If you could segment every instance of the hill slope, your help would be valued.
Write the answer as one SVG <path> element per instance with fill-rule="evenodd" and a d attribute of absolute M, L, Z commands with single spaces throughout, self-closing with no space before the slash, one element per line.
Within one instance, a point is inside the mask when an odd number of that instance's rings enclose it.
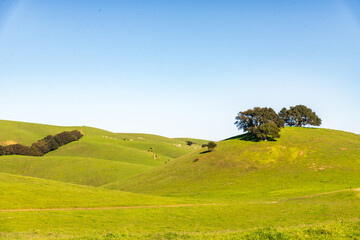
<path fill-rule="evenodd" d="M 49 134 L 54 134 L 66 130 L 79 129 L 85 134 L 84 138 L 63 147 L 43 157 L 0 156 L 0 239 L 289 239 L 347 239 L 359 236 L 359 226 L 360 196 L 358 188 L 360 184 L 360 136 L 344 132 L 322 129 L 285 128 L 277 142 L 256 142 L 246 141 L 246 135 L 219 142 L 214 152 L 208 152 L 200 148 L 201 140 L 191 139 L 171 139 L 153 135 L 139 134 L 118 134 L 87 127 L 61 127 L 13 122 L 0 121 L 0 138 L 3 143 L 10 142 L 31 143 Z M 185 140 L 197 142 L 195 146 L 187 147 Z M 91 185 L 82 186 L 71 183 Z"/>
<path fill-rule="evenodd" d="M 75 207 L 105 207 L 118 206 L 155 205 L 180 203 L 184 201 L 168 198 L 156 197 L 118 191 L 109 190 L 87 186 L 83 186 L 30 177 L 26 177 L 9 174 L 0 173 L 0 204 L 0 209 L 29 209 L 38 208 L 42 209 L 46 208 Z"/>
<path fill-rule="evenodd" d="M 339 131 L 323 129 L 295 128 L 289 128 L 282 129 L 282 136 L 278 141 L 258 142 L 246 141 L 246 135 L 240 136 L 219 142 L 215 152 L 206 152 L 200 150 L 181 157 L 164 166 L 159 167 L 143 174 L 123 181 L 107 185 L 106 187 L 141 193 L 169 196 L 184 196 L 188 197 L 224 201 L 234 201 L 256 199 L 280 199 L 284 196 L 298 196 L 325 191 L 350 188 L 350 186 L 360 186 L 360 135 Z"/>
<path fill-rule="evenodd" d="M 184 140 L 180 140 L 147 134 L 126 134 L 114 133 L 99 129 L 87 127 L 61 127 L 48 125 L 8 121 L 0 120 L 0 143 L 4 144 L 19 143 L 28 145 L 50 134 L 53 135 L 65 131 L 77 129 L 83 133 L 84 137 L 79 141 L 71 143 L 47 154 L 43 157 L 7 156 L 0 157 L 0 172 L 10 173 L 56 180 L 87 185 L 98 186 L 116 181 L 134 175 L 141 173 L 157 166 L 159 166 L 178 157 L 191 152 L 201 147 L 197 145 L 189 147 Z"/>

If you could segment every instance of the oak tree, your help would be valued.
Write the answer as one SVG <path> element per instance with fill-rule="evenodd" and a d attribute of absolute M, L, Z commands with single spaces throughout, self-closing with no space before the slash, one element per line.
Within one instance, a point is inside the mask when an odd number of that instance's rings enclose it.
<path fill-rule="evenodd" d="M 266 140 L 269 138 L 280 138 L 280 128 L 284 127 L 284 120 L 280 118 L 278 114 L 271 108 L 263 107 L 265 108 L 256 107 L 245 111 L 237 113 L 235 124 L 239 130 L 242 130 L 249 133 L 255 137 L 260 140 Z"/>
<path fill-rule="evenodd" d="M 289 109 L 283 108 L 279 113 L 280 118 L 283 119 L 287 126 L 297 126 L 302 127 L 306 125 L 320 126 L 322 121 L 316 114 L 316 113 L 309 108 L 303 105 L 297 105 L 294 107 L 290 107 Z"/>

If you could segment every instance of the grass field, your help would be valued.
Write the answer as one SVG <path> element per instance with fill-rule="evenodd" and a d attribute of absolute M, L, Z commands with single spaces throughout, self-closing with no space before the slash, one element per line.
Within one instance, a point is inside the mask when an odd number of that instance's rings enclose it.
<path fill-rule="evenodd" d="M 285 237 L 300 235 L 306 233 L 308 239 L 315 237 L 331 239 L 350 236 L 357 237 L 353 234 L 359 234 L 359 219 L 360 205 L 358 196 L 353 192 L 347 192 L 312 198 L 292 201 L 276 204 L 245 204 L 222 206 L 198 206 L 171 208 L 151 208 L 108 210 L 47 211 L 23 212 L 0 212 L 0 218 L 2 223 L 1 228 L 3 238 L 23 238 L 30 239 L 45 238 L 43 239 L 58 237 L 72 239 L 116 239 L 184 239 L 190 238 L 201 239 L 237 239 L 248 235 L 259 236 L 264 233 L 269 235 L 269 238 L 254 238 L 258 239 L 290 239 Z"/>
<path fill-rule="evenodd" d="M 49 134 L 55 134 L 65 130 L 78 129 L 84 133 L 84 137 L 42 157 L 0 156 L 0 239 L 360 239 L 360 175 L 360 135 L 326 129 L 286 128 L 282 130 L 282 136 L 278 141 L 251 142 L 243 135 L 218 142 L 218 147 L 211 153 L 200 147 L 206 140 L 182 138 L 174 139 L 145 134 L 120 134 L 87 127 L 62 127 L 7 121 L 0 121 L 0 143 L 15 142 L 29 144 Z M 191 146 L 186 145 L 186 140 L 198 143 Z"/>

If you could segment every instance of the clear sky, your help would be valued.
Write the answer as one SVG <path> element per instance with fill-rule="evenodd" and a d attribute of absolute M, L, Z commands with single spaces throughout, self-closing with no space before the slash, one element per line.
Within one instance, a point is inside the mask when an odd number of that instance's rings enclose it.
<path fill-rule="evenodd" d="M 360 133 L 360 0 L 272 1 L 185 0 L 171 1 L 52 0 L 0 0 L 0 119 L 62 125 L 86 125 L 117 132 L 133 132 L 150 133 L 173 137 L 191 137 L 218 140 L 239 134 L 234 124 L 236 113 L 257 106 L 271 107 L 278 111 L 282 108 L 302 104 L 311 107 L 323 120 L 323 127 Z"/>

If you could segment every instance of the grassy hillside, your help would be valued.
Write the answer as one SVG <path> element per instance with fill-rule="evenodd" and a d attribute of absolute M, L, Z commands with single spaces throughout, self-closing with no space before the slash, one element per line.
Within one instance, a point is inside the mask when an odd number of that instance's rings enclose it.
<path fill-rule="evenodd" d="M 65 130 L 78 129 L 84 133 L 84 137 L 42 157 L 12 156 L 0 156 L 0 239 L 199 239 L 359 239 L 360 184 L 360 136 L 345 132 L 323 129 L 285 128 L 279 141 L 252 142 L 244 135 L 221 141 L 216 149 L 210 153 L 199 146 L 207 141 L 187 138 L 173 139 L 147 134 L 119 134 L 88 127 L 61 127 L 6 121 L 0 121 L 0 141 L 4 144 L 16 142 L 29 144 L 49 134 L 56 134 Z M 198 143 L 190 147 L 185 144 L 187 140 Z M 118 208 L 126 205 L 132 208 Z"/>
<path fill-rule="evenodd" d="M 142 134 L 115 134 L 107 132 L 103 133 L 103 135 L 96 135 L 88 134 L 84 130 L 86 138 L 77 144 L 73 144 L 54 152 L 53 152 L 48 155 L 57 156 L 69 156 L 88 157 L 105 159 L 153 166 L 157 166 L 167 161 L 191 152 L 197 148 L 186 146 L 185 142 L 154 135 Z M 153 149 L 149 151 L 151 147 Z"/>
<path fill-rule="evenodd" d="M 3 144 L 16 142 L 21 144 L 28 145 L 50 134 L 54 135 L 63 131 L 76 129 L 82 132 L 85 136 L 79 141 L 71 143 L 47 154 L 43 157 L 7 156 L 0 157 L 0 172 L 10 173 L 56 180 L 87 185 L 98 186 L 120 180 L 127 177 L 138 174 L 165 163 L 196 150 L 200 146 L 187 146 L 185 141 L 147 134 L 126 134 L 114 133 L 95 128 L 85 127 L 62 127 L 39 124 L 28 123 L 0 120 L 0 141 Z"/>
<path fill-rule="evenodd" d="M 24 209 L 43 208 L 98 207 L 124 206 L 151 205 L 171 204 L 178 203 L 183 203 L 185 202 L 178 199 L 165 198 L 150 196 L 125 192 L 109 190 L 87 186 L 82 186 L 37 178 L 18 176 L 16 175 L 0 173 L 0 209 Z"/>
<path fill-rule="evenodd" d="M 202 149 L 179 158 L 164 166 L 159 167 L 143 174 L 142 176 L 130 178 L 124 181 L 107 185 L 108 188 L 119 189 L 141 193 L 169 196 L 183 196 L 203 199 L 225 201 L 233 201 L 257 199 L 280 199 L 284 196 L 299 196 L 314 193 L 360 186 L 360 135 L 339 131 L 323 129 L 293 128 L 282 129 L 282 136 L 278 141 L 257 142 L 247 141 L 246 135 L 240 136 L 219 142 L 215 151 L 207 152 Z"/>
<path fill-rule="evenodd" d="M 75 129 L 80 129 L 73 127 L 61 127 L 48 125 L 28 123 L 21 122 L 11 121 L 0 120 L 0 143 L 6 144 L 6 142 L 14 143 L 18 143 L 26 145 L 30 145 L 34 142 L 43 138 L 48 135 L 54 135 L 63 131 L 67 131 Z"/>
<path fill-rule="evenodd" d="M 119 180 L 134 175 L 141 173 L 152 168 L 151 166 L 121 162 L 103 159 L 82 157 L 60 156 L 30 157 L 28 156 L 2 156 L 0 159 L 0 171 L 3 172 L 26 176 L 34 176 L 41 178 L 56 180 L 84 185 L 99 186 Z"/>

